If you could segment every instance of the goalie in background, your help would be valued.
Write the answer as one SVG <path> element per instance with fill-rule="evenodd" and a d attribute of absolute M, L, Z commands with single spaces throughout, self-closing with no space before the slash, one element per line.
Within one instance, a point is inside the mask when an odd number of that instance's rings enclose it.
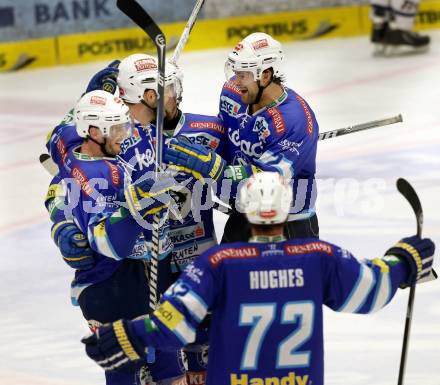
<path fill-rule="evenodd" d="M 387 49 L 393 46 L 394 52 L 398 46 L 398 54 L 401 47 L 411 48 L 410 52 L 419 51 L 425 51 L 429 47 L 430 37 L 413 31 L 414 22 L 417 12 L 420 0 L 371 0 L 372 9 L 370 15 L 373 25 L 371 37 L 371 42 L 376 45 L 376 53 L 392 53 Z"/>

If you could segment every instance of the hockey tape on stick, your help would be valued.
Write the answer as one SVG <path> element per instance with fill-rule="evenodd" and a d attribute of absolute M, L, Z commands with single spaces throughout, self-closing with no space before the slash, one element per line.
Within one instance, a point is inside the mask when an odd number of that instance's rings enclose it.
<path fill-rule="evenodd" d="M 53 176 L 57 175 L 59 171 L 58 167 L 53 160 L 49 154 L 43 153 L 39 155 L 39 160 L 41 164 L 50 175 Z"/>
<path fill-rule="evenodd" d="M 205 1 L 206 0 L 197 0 L 191 14 L 178 42 L 173 54 L 170 60 L 171 63 L 176 64 L 180 57 L 181 53 L 185 46 L 189 38 L 191 32 L 197 19 L 199 13 Z"/>
<path fill-rule="evenodd" d="M 342 128 L 324 132 L 319 134 L 318 140 L 324 140 L 352 133 L 370 129 L 377 127 L 380 127 L 393 124 L 398 123 L 403 121 L 401 114 L 388 118 L 377 120 L 372 121 Z"/>

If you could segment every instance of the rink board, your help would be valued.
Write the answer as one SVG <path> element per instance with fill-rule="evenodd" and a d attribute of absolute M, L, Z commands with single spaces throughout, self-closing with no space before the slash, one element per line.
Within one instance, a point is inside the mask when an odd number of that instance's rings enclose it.
<path fill-rule="evenodd" d="M 231 47 L 250 33 L 260 31 L 268 33 L 282 42 L 365 35 L 370 31 L 369 6 L 340 7 L 286 12 L 265 15 L 241 16 L 215 20 L 198 20 L 185 50 L 199 50 L 223 47 Z M 136 52 L 156 53 L 154 43 L 138 28 L 129 28 L 106 31 L 58 36 L 50 38 L 4 43 L 0 43 L 0 72 L 68 64 L 73 64 L 121 58 Z M 421 3 L 415 29 L 422 30 L 440 28 L 440 0 Z M 160 25 L 166 35 L 170 52 L 174 48 L 186 23 L 180 22 Z"/>

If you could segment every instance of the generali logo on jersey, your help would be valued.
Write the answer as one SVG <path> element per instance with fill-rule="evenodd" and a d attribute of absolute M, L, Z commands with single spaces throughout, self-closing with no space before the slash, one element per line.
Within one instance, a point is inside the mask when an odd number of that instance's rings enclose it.
<path fill-rule="evenodd" d="M 307 122 L 307 132 L 309 136 L 313 133 L 313 128 L 314 128 L 312 115 L 305 101 L 301 96 L 297 95 L 296 94 L 296 98 L 301 105 L 303 109 L 306 116 Z"/>
<path fill-rule="evenodd" d="M 280 135 L 284 133 L 285 131 L 285 124 L 282 115 L 278 109 L 276 107 L 272 107 L 267 110 L 268 114 L 271 116 L 274 126 L 276 133 Z"/>
<path fill-rule="evenodd" d="M 84 192 L 86 195 L 91 196 L 93 192 L 93 188 L 91 187 L 87 178 L 85 174 L 78 167 L 74 167 L 72 171 L 72 175 L 77 183 Z"/>
<path fill-rule="evenodd" d="M 209 257 L 209 263 L 214 267 L 220 264 L 224 259 L 239 258 L 252 258 L 260 256 L 260 250 L 255 247 L 243 247 L 239 248 L 229 248 L 221 250 L 217 252 Z"/>
<path fill-rule="evenodd" d="M 269 46 L 267 39 L 262 39 L 257 41 L 251 44 L 253 45 L 254 50 L 257 50 L 265 48 Z"/>
<path fill-rule="evenodd" d="M 328 244 L 321 242 L 312 242 L 312 243 L 293 245 L 285 245 L 285 250 L 288 255 L 295 255 L 308 253 L 319 252 L 323 252 L 329 255 L 333 255 L 333 251 L 332 247 Z"/>
<path fill-rule="evenodd" d="M 112 184 L 115 186 L 119 186 L 120 182 L 120 177 L 119 172 L 117 166 L 107 161 L 105 161 L 105 164 L 109 167 L 111 175 Z"/>
<path fill-rule="evenodd" d="M 190 128 L 197 129 L 204 129 L 213 130 L 222 134 L 226 133 L 225 132 L 225 128 L 221 124 L 214 122 L 191 122 L 189 125 Z"/>
<path fill-rule="evenodd" d="M 106 98 L 98 96 L 92 96 L 90 100 L 90 104 L 99 105 L 106 105 Z"/>
<path fill-rule="evenodd" d="M 223 88 L 232 92 L 238 95 L 241 95 L 241 91 L 240 90 L 236 84 L 236 82 L 232 80 L 230 80 L 224 84 Z"/>
<path fill-rule="evenodd" d="M 156 63 L 153 59 L 147 58 L 145 59 L 141 59 L 134 62 L 137 72 L 151 69 L 156 69 L 158 68 Z"/>

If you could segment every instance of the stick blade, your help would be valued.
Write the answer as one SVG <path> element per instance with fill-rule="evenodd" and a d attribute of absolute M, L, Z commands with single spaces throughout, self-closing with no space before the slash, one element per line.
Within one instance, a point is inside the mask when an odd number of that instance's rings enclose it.
<path fill-rule="evenodd" d="M 49 154 L 43 153 L 39 155 L 39 159 L 40 163 L 50 175 L 55 176 L 59 171 L 58 167 L 53 160 Z"/>
<path fill-rule="evenodd" d="M 423 211 L 421 203 L 419 198 L 416 192 L 412 186 L 407 180 L 403 178 L 399 178 L 396 182 L 396 186 L 398 190 L 407 200 L 411 206 L 416 216 L 417 220 L 417 232 L 420 237 L 423 224 Z"/>

